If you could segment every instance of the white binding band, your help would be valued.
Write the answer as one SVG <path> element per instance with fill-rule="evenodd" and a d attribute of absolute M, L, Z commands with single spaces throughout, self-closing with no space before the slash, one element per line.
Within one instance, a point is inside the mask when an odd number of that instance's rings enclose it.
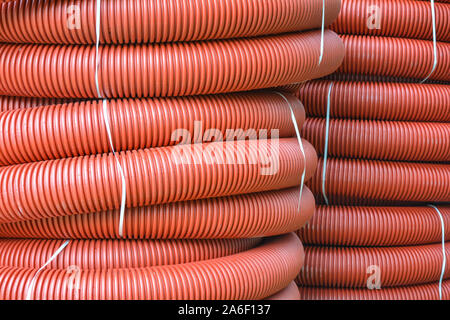
<path fill-rule="evenodd" d="M 437 45 L 436 26 L 435 9 L 435 5 L 434 0 L 430 0 L 431 4 L 432 24 L 433 45 L 433 66 L 431 71 L 428 75 L 421 83 L 423 83 L 427 81 L 431 76 L 434 72 L 437 66 Z"/>
<path fill-rule="evenodd" d="M 303 191 L 306 172 L 306 157 L 300 132 L 298 125 L 293 108 L 290 102 L 286 97 L 285 95 L 279 92 L 275 91 L 274 92 L 282 97 L 287 103 L 290 109 L 291 117 L 297 137 L 301 151 L 303 156 L 304 162 L 303 170 L 301 178 L 300 190 L 298 206 L 298 211 L 300 211 L 301 205 L 301 200 Z"/>
<path fill-rule="evenodd" d="M 331 98 L 331 94 L 333 85 L 333 81 L 329 87 L 327 98 L 327 104 L 326 125 L 325 139 L 324 154 L 323 161 L 322 182 L 322 192 L 326 205 L 329 205 L 329 201 L 327 196 L 326 193 L 325 187 L 326 183 L 326 178 L 327 162 L 328 154 L 329 134 L 330 114 Z"/>
<path fill-rule="evenodd" d="M 31 297 L 36 283 L 37 277 L 41 271 L 47 267 L 66 247 L 70 242 L 70 240 L 68 240 L 64 242 L 50 258 L 41 268 L 40 267 L 31 280 L 30 284 L 29 284 L 26 296 L 26 300 L 31 300 Z"/>
<path fill-rule="evenodd" d="M 103 99 L 102 105 L 103 109 L 103 117 L 107 131 L 109 143 L 114 157 L 121 176 L 122 183 L 121 200 L 120 212 L 119 225 L 119 236 L 123 238 L 123 230 L 124 220 L 126 201 L 126 182 L 124 172 L 117 155 L 114 146 L 112 137 L 110 119 L 109 117 L 107 100 Z M 99 65 L 98 60 L 99 53 L 100 31 L 100 22 L 101 17 L 100 12 L 100 4 L 101 0 L 97 0 L 96 5 L 96 46 L 95 69 L 95 81 L 97 92 L 98 98 L 102 100 L 103 96 L 100 90 L 98 78 L 98 69 Z"/>
<path fill-rule="evenodd" d="M 435 206 L 430 204 L 428 206 L 434 209 L 438 214 L 441 222 L 442 244 L 443 261 L 439 283 L 439 296 L 441 301 L 442 299 L 442 285 L 446 268 L 446 263 L 447 263 L 446 259 L 445 242 L 445 226 L 444 222 L 443 217 L 439 209 Z"/>
<path fill-rule="evenodd" d="M 321 35 L 320 50 L 319 65 L 322 63 L 324 51 L 324 40 L 325 22 L 325 0 L 323 0 L 322 17 Z"/>

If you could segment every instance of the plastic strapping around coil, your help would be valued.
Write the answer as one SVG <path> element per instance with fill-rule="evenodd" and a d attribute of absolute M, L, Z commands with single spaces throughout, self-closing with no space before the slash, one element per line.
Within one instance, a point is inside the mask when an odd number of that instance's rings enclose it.
<path fill-rule="evenodd" d="M 322 192 L 326 205 L 329 205 L 329 201 L 327 196 L 326 193 L 326 176 L 327 164 L 328 152 L 329 136 L 329 132 L 331 101 L 331 94 L 333 86 L 333 83 L 331 83 L 328 90 L 327 101 L 326 127 L 325 138 L 324 154 L 323 161 L 322 182 Z"/>
<path fill-rule="evenodd" d="M 325 0 L 323 0 L 322 5 L 322 18 L 321 35 L 320 50 L 319 65 L 322 63 L 324 51 L 324 40 L 325 22 Z"/>
<path fill-rule="evenodd" d="M 281 93 L 277 91 L 273 91 L 282 97 L 287 103 L 290 109 L 291 117 L 297 137 L 301 151 L 303 156 L 304 162 L 303 170 L 301 178 L 300 190 L 298 206 L 298 211 L 300 211 L 301 205 L 301 201 L 306 173 L 306 157 L 300 132 L 295 115 L 293 108 L 291 104 L 284 94 Z"/>
<path fill-rule="evenodd" d="M 42 267 L 38 269 L 38 270 L 33 277 L 28 287 L 26 296 L 26 300 L 31 300 L 31 297 L 36 283 L 37 277 L 41 271 L 47 267 L 66 247 L 70 242 L 70 240 L 67 240 L 62 244 L 50 258 Z"/>
<path fill-rule="evenodd" d="M 437 207 L 433 205 L 429 205 L 429 207 L 433 208 L 438 214 L 441 222 L 442 242 L 443 263 L 442 265 L 441 274 L 439 282 L 439 295 L 441 301 L 442 299 L 442 285 L 446 268 L 447 261 L 446 260 L 445 241 L 445 226 L 444 222 L 443 217 L 440 211 Z"/>
<path fill-rule="evenodd" d="M 423 83 L 427 81 L 431 76 L 434 72 L 437 66 L 437 45 L 436 26 L 435 7 L 435 5 L 434 0 L 430 0 L 431 5 L 432 23 L 433 46 L 433 57 L 434 61 L 433 62 L 433 66 L 431 71 L 428 75 L 421 83 Z"/>
<path fill-rule="evenodd" d="M 108 109 L 108 103 L 106 99 L 103 99 L 102 105 L 103 117 L 104 121 L 107 131 L 109 143 L 114 157 L 120 174 L 122 183 L 121 196 L 120 214 L 119 221 L 119 236 L 123 238 L 123 230 L 125 210 L 126 200 L 126 182 L 124 172 L 117 155 L 114 147 L 111 130 L 111 126 Z M 98 78 L 98 69 L 99 63 L 98 58 L 99 54 L 100 30 L 101 17 L 100 12 L 100 4 L 101 0 L 97 0 L 96 5 L 96 46 L 95 69 L 95 81 L 97 92 L 98 98 L 102 99 L 103 97 L 100 90 Z"/>

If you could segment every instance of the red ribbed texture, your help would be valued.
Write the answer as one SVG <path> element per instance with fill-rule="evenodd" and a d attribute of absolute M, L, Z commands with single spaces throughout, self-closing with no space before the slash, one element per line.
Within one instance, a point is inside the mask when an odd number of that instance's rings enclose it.
<path fill-rule="evenodd" d="M 346 74 L 334 73 L 321 78 L 322 80 L 345 81 L 371 82 L 375 82 L 402 83 L 411 83 L 420 84 L 420 80 L 412 78 L 397 77 L 377 75 L 353 74 Z M 448 84 L 444 81 L 434 80 L 427 80 L 426 83 L 429 84 Z"/>
<path fill-rule="evenodd" d="M 126 207 L 133 207 L 255 192 L 292 187 L 298 185 L 304 168 L 307 180 L 314 174 L 317 164 L 317 156 L 314 149 L 308 142 L 304 141 L 306 164 L 301 153 L 297 138 L 288 139 L 239 141 L 235 142 L 218 142 L 194 145 L 187 145 L 137 150 L 118 154 L 118 158 L 124 173 L 126 184 Z M 55 216 L 103 211 L 119 208 L 121 203 L 122 181 L 116 158 L 111 154 L 99 155 L 31 163 L 0 168 L 0 219 L 1 223 Z"/>
<path fill-rule="evenodd" d="M 342 120 L 331 119 L 329 125 L 328 155 L 334 157 L 385 160 L 444 162 L 450 161 L 450 123 L 404 122 L 378 121 Z M 326 119 L 320 118 L 308 118 L 302 131 L 302 136 L 313 144 L 319 155 L 323 155 L 326 135 Z"/>
<path fill-rule="evenodd" d="M 24 108 L 29 108 L 41 106 L 44 106 L 60 104 L 70 102 L 70 100 L 68 99 L 37 98 L 29 97 L 2 96 L 0 97 L 0 112 L 19 109 Z"/>
<path fill-rule="evenodd" d="M 287 287 L 281 291 L 265 299 L 268 300 L 300 300 L 300 295 L 299 290 L 295 282 L 294 281 L 290 283 L 288 287 Z"/>
<path fill-rule="evenodd" d="M 279 86 L 323 76 L 336 70 L 342 61 L 344 53 L 343 43 L 333 31 L 325 31 L 325 53 L 323 62 L 318 67 L 318 58 L 320 54 L 321 31 L 308 32 L 256 38 L 219 41 L 178 43 L 155 45 L 105 46 L 99 47 L 99 67 L 98 80 L 102 97 L 154 97 L 220 93 L 251 90 Z M 5 45 L 0 45 L 0 89 L 0 95 L 70 98 L 98 98 L 95 81 L 95 46 L 25 45 Z"/>
<path fill-rule="evenodd" d="M 304 249 L 295 234 L 288 234 L 270 240 L 266 243 L 256 248 L 230 256 L 205 261 L 167 266 L 160 266 L 132 269 L 84 270 L 79 271 L 78 290 L 74 290 L 76 286 L 71 287 L 60 284 L 71 280 L 71 275 L 64 270 L 52 269 L 45 269 L 37 275 L 35 286 L 32 291 L 32 300 L 48 299 L 59 300 L 71 299 L 90 300 L 123 300 L 127 299 L 142 300 L 154 299 L 158 300 L 173 299 L 262 299 L 276 293 L 286 287 L 300 270 L 303 263 Z M 17 299 L 24 299 L 28 291 L 28 285 L 38 269 L 3 267 L 0 271 L 0 299 L 4 300 Z M 96 283 L 96 290 L 92 290 L 92 283 Z"/>
<path fill-rule="evenodd" d="M 251 239 L 221 240 L 98 240 L 72 240 L 45 269 L 65 269 L 71 266 L 76 266 L 81 269 L 89 269 L 98 270 L 124 268 L 140 268 L 154 266 L 179 264 L 213 259 L 234 254 L 251 249 L 259 243 L 260 239 L 255 238 Z M 39 268 L 44 265 L 65 241 L 61 240 L 53 240 L 5 239 L 0 241 L 0 249 L 2 253 L 0 260 L 0 266 L 28 268 Z"/>
<path fill-rule="evenodd" d="M 361 289 L 345 289 L 323 288 L 299 287 L 301 300 L 439 300 L 439 284 L 436 283 L 422 285 L 391 288 L 383 288 L 379 290 Z M 443 300 L 450 300 L 450 281 L 444 281 L 442 286 Z"/>
<path fill-rule="evenodd" d="M 314 215 L 309 223 L 298 232 L 300 238 L 304 244 L 348 246 L 396 246 L 438 243 L 442 241 L 441 221 L 435 209 L 430 207 L 368 207 L 318 206 Z M 446 241 L 450 241 L 450 207 L 438 206 L 444 221 L 445 232 L 444 236 Z"/>
<path fill-rule="evenodd" d="M 380 279 L 382 287 L 410 285 L 434 282 L 440 280 L 443 262 L 442 244 L 434 244 L 432 245 L 397 247 L 352 248 L 328 247 L 305 247 L 305 261 L 304 266 L 297 280 L 299 284 L 306 286 L 361 288 L 371 283 L 369 278 L 373 271 L 367 272 L 371 266 L 377 266 L 380 271 Z M 444 275 L 444 279 L 450 278 L 450 267 L 447 263 Z M 450 244 L 446 244 L 445 249 L 447 262 L 450 258 Z"/>
<path fill-rule="evenodd" d="M 120 151 L 174 145 L 178 143 L 188 144 L 211 140 L 207 133 L 214 129 L 215 139 L 223 140 L 246 139 L 255 139 L 261 136 L 270 138 L 272 132 L 281 137 L 291 137 L 296 135 L 291 117 L 291 107 L 294 111 L 300 129 L 303 125 L 305 115 L 303 107 L 297 98 L 287 95 L 288 102 L 278 94 L 258 92 L 222 95 L 175 98 L 147 99 L 143 100 L 115 100 L 107 102 L 108 119 L 110 124 L 114 149 Z M 111 148 L 103 111 L 103 102 L 88 101 L 78 103 L 27 109 L 21 109 L 0 114 L 0 165 L 6 165 L 109 152 Z M 177 130 L 182 133 L 182 137 L 173 134 Z"/>
<path fill-rule="evenodd" d="M 426 78 L 432 70 L 434 61 L 433 54 L 433 41 L 409 39 L 369 36 L 340 35 L 345 45 L 345 57 L 337 72 L 351 74 L 355 73 L 362 74 L 401 77 L 409 77 L 421 80 Z M 431 80 L 435 80 L 450 81 L 450 56 L 448 53 L 450 50 L 450 43 L 437 42 L 437 65 L 435 70 L 429 78 Z"/>
<path fill-rule="evenodd" d="M 341 10 L 337 19 L 330 28 L 340 34 L 383 36 L 390 36 L 395 37 L 432 40 L 432 14 L 430 1 L 425 2 L 410 0 L 397 1 L 389 0 L 343 0 Z M 436 26 L 437 41 L 450 41 L 450 5 L 437 3 L 435 4 Z M 378 19 L 370 19 L 370 17 L 375 17 L 378 13 Z M 379 25 L 374 24 L 379 20 Z M 377 6 L 376 10 L 371 6 Z"/>
<path fill-rule="evenodd" d="M 246 37 L 281 33 L 319 28 L 322 20 L 322 0 L 232 0 L 132 0 L 109 0 L 100 2 L 100 43 L 135 43 L 187 41 Z M 49 0 L 17 1 L 1 7 L 0 14 L 0 42 L 79 44 L 94 44 L 96 40 L 96 0 L 85 0 L 81 1 L 69 0 L 57 1 Z M 340 7 L 340 0 L 326 0 L 326 9 L 325 24 L 329 25 L 338 15 Z M 74 13 L 79 13 L 79 22 L 73 18 Z M 72 9 L 75 4 L 80 12 Z"/>
<path fill-rule="evenodd" d="M 375 200 L 382 201 L 390 201 L 435 202 L 450 202 L 450 165 L 440 164 L 430 164 L 399 162 L 356 160 L 329 158 L 327 163 L 325 191 L 330 202 L 335 204 L 362 203 Z M 310 183 L 311 189 L 318 199 L 322 199 L 322 181 L 323 159 L 319 159 L 317 171 Z"/>

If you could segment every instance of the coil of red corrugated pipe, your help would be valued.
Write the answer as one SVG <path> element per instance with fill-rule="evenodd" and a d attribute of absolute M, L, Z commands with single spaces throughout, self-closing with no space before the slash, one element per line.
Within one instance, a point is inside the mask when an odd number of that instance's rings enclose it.
<path fill-rule="evenodd" d="M 244 252 L 229 256 L 205 261 L 167 266 L 158 266 L 142 268 L 126 269 L 92 270 L 80 270 L 78 284 L 79 290 L 74 290 L 59 284 L 69 280 L 71 275 L 64 270 L 58 269 L 45 269 L 36 276 L 36 283 L 31 293 L 32 300 L 59 300 L 63 299 L 98 300 L 141 300 L 194 299 L 198 300 L 225 299 L 262 299 L 274 294 L 287 286 L 298 273 L 303 263 L 303 248 L 298 237 L 292 234 L 272 238 L 262 245 Z M 38 269 L 10 267 L 1 267 L 0 272 L 0 299 L 4 300 L 17 299 L 24 299 L 28 291 L 28 285 Z M 93 282 L 98 283 L 97 290 L 90 290 Z"/>
<path fill-rule="evenodd" d="M 300 295 L 299 290 L 295 282 L 294 281 L 290 283 L 288 287 L 287 287 L 281 291 L 265 299 L 268 300 L 285 300 L 283 301 L 292 300 L 300 300 Z"/>
<path fill-rule="evenodd" d="M 70 102 L 70 99 L 39 98 L 27 97 L 5 96 L 0 96 L 0 112 L 19 109 L 24 108 L 29 108 L 41 106 L 54 105 L 59 104 L 66 103 Z"/>
<path fill-rule="evenodd" d="M 207 141 L 211 139 L 228 140 L 251 138 L 256 139 L 263 134 L 269 138 L 275 129 L 278 137 L 291 137 L 296 135 L 291 116 L 291 107 L 294 111 L 298 126 L 302 128 L 305 117 L 304 108 L 298 99 L 293 96 L 285 95 L 289 102 L 275 92 L 256 92 L 221 95 L 154 99 L 128 99 L 108 101 L 107 106 L 113 145 L 116 151 L 132 150 L 173 145 L 180 143 L 188 144 Z M 104 120 L 103 102 L 88 101 L 84 102 L 28 109 L 22 109 L 0 113 L 0 165 L 6 165 L 110 152 L 111 148 L 106 124 Z M 182 136 L 173 135 L 178 130 Z"/>
<path fill-rule="evenodd" d="M 440 164 L 375 161 L 348 159 L 331 159 L 327 161 L 325 188 L 326 194 L 331 204 L 363 203 L 370 200 L 389 201 L 436 202 L 450 202 L 450 165 Z M 309 183 L 313 194 L 318 195 L 318 199 L 322 200 L 322 181 L 323 159 L 319 158 L 317 171 Z"/>
<path fill-rule="evenodd" d="M 64 249 L 46 268 L 51 269 L 65 269 L 74 265 L 81 269 L 91 269 L 96 270 L 126 268 L 138 268 L 163 265 L 171 265 L 208 260 L 231 255 L 254 248 L 261 240 L 257 238 L 251 239 L 217 240 L 111 240 L 71 240 Z M 0 239 L 0 246 L 1 254 L 0 261 L 0 266 L 28 268 L 41 268 L 63 244 L 65 240 Z"/>
<path fill-rule="evenodd" d="M 430 1 L 425 2 L 410 0 L 403 1 L 381 0 L 343 0 L 341 10 L 338 17 L 330 27 L 331 29 L 340 34 L 383 36 L 431 40 L 433 39 L 432 32 L 433 28 L 432 23 L 432 14 Z M 436 32 L 437 41 L 450 42 L 450 25 L 448 22 L 450 18 L 450 6 L 446 4 L 436 3 L 434 7 L 435 10 Z"/>
<path fill-rule="evenodd" d="M 324 35 L 324 55 L 322 63 L 318 66 L 318 58 L 320 54 L 321 31 L 311 31 L 307 32 L 257 38 L 155 45 L 99 46 L 99 66 L 98 79 L 102 97 L 149 97 L 191 95 L 244 91 L 279 86 L 323 76 L 336 70 L 343 60 L 344 48 L 339 37 L 333 31 L 326 31 Z M 0 48 L 0 91 L 0 95 L 69 98 L 98 98 L 95 76 L 96 46 L 21 45 L 2 44 Z"/>
<path fill-rule="evenodd" d="M 450 122 L 450 87 L 443 85 L 392 83 L 343 82 L 325 81 L 318 80 L 305 83 L 299 88 L 297 96 L 303 102 L 307 116 L 318 117 L 326 117 L 329 85 L 333 83 L 330 100 L 330 117 L 335 118 L 344 118 L 378 120 L 423 121 Z"/>
<path fill-rule="evenodd" d="M 450 161 L 450 123 L 407 122 L 352 120 L 330 119 L 329 126 L 328 155 L 332 157 L 337 157 L 382 160 L 414 161 L 445 162 Z M 308 118 L 302 130 L 302 137 L 311 142 L 320 156 L 324 152 L 327 120 L 322 118 Z"/>
<path fill-rule="evenodd" d="M 265 237 L 288 233 L 297 230 L 307 223 L 313 215 L 315 210 L 315 203 L 314 196 L 308 188 L 304 186 L 300 206 L 298 211 L 299 197 L 299 188 L 294 188 L 221 198 L 214 198 L 153 206 L 126 209 L 124 217 L 123 238 L 119 234 L 120 210 L 92 213 L 0 224 L 0 237 L 7 238 L 85 239 L 209 239 Z"/>
<path fill-rule="evenodd" d="M 436 283 L 422 285 L 388 288 L 381 288 L 380 290 L 362 289 L 354 289 L 305 287 L 301 287 L 299 288 L 301 300 L 439 300 L 439 284 Z M 450 299 L 450 281 L 443 281 L 442 288 L 442 299 L 446 300 Z"/>
<path fill-rule="evenodd" d="M 430 244 L 432 245 L 397 247 L 369 247 L 365 248 L 349 247 L 305 247 L 305 259 L 304 266 L 297 279 L 298 284 L 304 286 L 362 288 L 367 286 L 368 276 L 368 268 L 373 265 L 378 266 L 380 271 L 380 280 L 383 287 L 399 286 L 420 284 L 439 281 L 442 272 L 443 258 L 442 244 Z M 445 256 L 448 261 L 450 257 L 450 243 L 445 245 Z M 450 267 L 447 263 L 444 275 L 444 279 L 450 278 Z"/>
<path fill-rule="evenodd" d="M 363 74 L 414 78 L 421 80 L 425 79 L 433 69 L 434 59 L 433 41 L 410 39 L 368 36 L 340 35 L 345 45 L 345 57 L 337 72 L 349 74 Z M 450 81 L 450 43 L 437 42 L 437 63 L 434 72 L 430 75 L 429 80 L 435 80 Z"/>
<path fill-rule="evenodd" d="M 435 209 L 430 207 L 363 207 L 341 206 L 318 206 L 312 219 L 302 228 L 297 232 L 303 244 L 346 246 L 399 246 L 438 243 L 442 242 L 442 226 L 440 218 Z M 450 241 L 450 206 L 438 206 L 444 222 L 444 237 L 445 241 Z"/>
<path fill-rule="evenodd" d="M 319 28 L 322 24 L 322 0 L 236 0 L 232 1 L 224 0 L 134 0 L 131 5 L 129 0 L 109 0 L 100 2 L 100 43 L 112 43 L 116 44 L 188 41 L 247 37 L 282 33 Z M 48 0 L 46 1 L 19 1 L 2 6 L 0 12 L 0 42 L 71 44 L 96 44 L 96 10 L 97 0 L 76 1 L 72 0 L 58 1 Z M 340 7 L 340 0 L 326 0 L 325 25 L 329 25 L 337 17 Z M 75 20 L 74 13 L 78 14 Z"/>
<path fill-rule="evenodd" d="M 118 154 L 116 159 L 113 154 L 98 155 L 30 163 L 4 167 L 0 167 L 0 223 L 82 213 L 95 212 L 119 208 L 121 203 L 122 183 L 121 175 L 116 160 L 120 162 L 126 181 L 126 207 L 133 207 L 248 193 L 293 187 L 299 185 L 302 172 L 306 169 L 306 181 L 312 176 L 317 166 L 317 156 L 315 150 L 307 141 L 303 141 L 306 163 L 302 155 L 297 138 L 283 138 L 271 140 L 256 140 L 229 142 L 217 142 L 193 145 L 184 145 L 129 151 Z"/>

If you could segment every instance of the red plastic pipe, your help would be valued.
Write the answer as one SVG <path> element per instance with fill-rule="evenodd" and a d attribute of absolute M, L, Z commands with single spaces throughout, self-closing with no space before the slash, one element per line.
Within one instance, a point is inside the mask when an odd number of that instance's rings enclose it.
<path fill-rule="evenodd" d="M 361 289 L 345 289 L 323 288 L 301 287 L 299 288 L 301 300 L 439 300 L 439 287 L 438 283 L 431 283 L 422 285 L 391 288 L 383 288 L 379 290 Z M 446 300 L 450 299 L 450 281 L 443 281 L 442 290 L 443 295 L 441 299 Z"/>
<path fill-rule="evenodd" d="M 319 28 L 322 21 L 322 0 L 231 0 L 135 0 L 109 0 L 100 2 L 100 43 L 141 43 L 187 41 L 247 37 L 282 33 Z M 70 0 L 57 1 L 51 0 L 17 1 L 0 7 L 0 42 L 83 44 L 94 44 L 96 40 L 96 0 L 86 0 L 82 1 Z M 325 24 L 329 25 L 338 15 L 340 7 L 340 0 L 326 0 Z"/>
<path fill-rule="evenodd" d="M 54 105 L 58 104 L 67 103 L 71 101 L 68 99 L 55 99 L 47 98 L 49 99 L 41 98 L 26 97 L 6 96 L 0 96 L 0 112 L 19 109 L 24 108 L 28 108 L 42 106 Z"/>
<path fill-rule="evenodd" d="M 345 57 L 337 73 L 377 75 L 400 77 L 415 78 L 419 80 L 425 79 L 429 75 L 432 70 L 434 62 L 433 41 L 385 37 L 342 35 L 341 36 L 345 46 Z M 437 64 L 435 70 L 428 79 L 435 80 L 450 81 L 450 43 L 437 42 Z"/>
<path fill-rule="evenodd" d="M 345 120 L 331 119 L 329 125 L 328 155 L 334 157 L 385 160 L 413 161 L 450 162 L 450 123 L 406 122 L 351 120 Z M 326 135 L 326 119 L 320 118 L 307 118 L 302 131 L 302 137 L 311 142 L 317 151 L 319 155 L 323 155 Z"/>
<path fill-rule="evenodd" d="M 0 223 L 10 222 L 56 216 L 103 211 L 120 208 L 122 192 L 122 176 L 116 161 L 120 162 L 126 185 L 126 204 L 128 208 L 181 201 L 240 194 L 292 187 L 298 185 L 304 168 L 307 180 L 314 174 L 317 164 L 317 156 L 315 150 L 308 142 L 303 141 L 307 163 L 301 154 L 297 137 L 271 140 L 256 140 L 229 142 L 216 142 L 203 144 L 174 146 L 123 152 L 117 155 L 118 160 L 111 154 L 52 160 L 5 167 L 0 167 Z"/>
<path fill-rule="evenodd" d="M 372 207 L 330 206 L 318 206 L 310 222 L 297 232 L 304 244 L 347 246 L 392 246 L 415 245 L 435 243 L 440 243 L 442 238 L 442 231 L 441 221 L 436 210 L 430 207 Z M 445 230 L 444 236 L 446 241 L 450 241 L 450 206 L 437 206 L 443 218 Z"/>
<path fill-rule="evenodd" d="M 106 105 L 114 149 L 120 151 L 174 145 L 179 143 L 188 144 L 199 142 L 207 142 L 213 139 L 224 140 L 270 138 L 273 131 L 279 137 L 289 137 L 296 136 L 291 116 L 291 107 L 294 111 L 299 129 L 303 126 L 305 115 L 301 102 L 293 96 L 285 94 L 286 100 L 274 92 L 255 92 L 250 93 L 189 97 L 133 100 L 129 99 L 108 101 Z M 0 165 L 6 165 L 110 152 L 111 148 L 105 120 L 102 101 L 87 101 L 61 105 L 9 111 L 0 114 Z M 183 131 L 183 137 L 178 136 L 177 131 Z"/>
<path fill-rule="evenodd" d="M 266 300 L 300 300 L 300 295 L 299 290 L 295 282 L 294 281 L 289 284 L 289 286 L 277 293 L 265 299 Z"/>
<path fill-rule="evenodd" d="M 344 47 L 339 37 L 333 31 L 325 31 L 325 42 L 323 62 L 318 66 L 321 36 L 320 30 L 305 32 L 266 37 L 217 41 L 166 44 L 156 45 L 100 46 L 98 79 L 101 96 L 110 98 L 125 97 L 131 98 L 139 97 L 179 96 L 244 91 L 279 86 L 320 77 L 335 71 L 341 63 L 344 55 Z M 3 44 L 0 49 L 0 95 L 69 98 L 98 98 L 95 80 L 96 46 L 26 45 L 17 45 Z"/>
<path fill-rule="evenodd" d="M 389 202 L 397 201 L 402 202 L 450 202 L 450 165 L 400 162 L 374 161 L 329 158 L 327 162 L 325 192 L 331 204 L 362 204 L 374 201 Z M 322 181 L 323 159 L 319 159 L 318 169 L 314 177 L 309 183 L 314 194 L 318 196 L 318 199 L 322 200 Z"/>
<path fill-rule="evenodd" d="M 330 116 L 336 118 L 345 118 L 379 120 L 420 121 L 427 121 L 450 122 L 450 86 L 425 84 L 365 82 L 346 82 L 317 80 L 304 83 L 299 89 L 297 95 L 304 104 L 307 116 L 326 117 L 329 86 L 333 83 L 330 100 Z"/>
<path fill-rule="evenodd" d="M 193 299 L 197 300 L 228 299 L 236 300 L 241 299 L 262 299 L 276 293 L 284 288 L 293 280 L 303 264 L 303 248 L 298 238 L 293 233 L 268 240 L 268 242 L 254 249 L 230 256 L 204 261 L 168 266 L 161 266 L 133 269 L 81 270 L 75 279 L 75 284 L 71 286 L 65 284 L 74 280 L 73 275 L 69 274 L 65 270 L 51 269 L 45 269 L 37 275 L 35 285 L 30 292 L 32 300 L 112 300 L 142 300 Z M 5 300 L 25 299 L 31 280 L 36 273 L 37 269 L 10 267 L 2 267 L 0 271 L 0 299 Z M 92 290 L 92 283 L 96 283 L 96 289 Z"/>
<path fill-rule="evenodd" d="M 383 0 L 343 0 L 341 10 L 337 19 L 330 28 L 340 34 L 384 36 L 388 36 L 404 38 L 432 40 L 432 14 L 430 1 L 423 1 L 405 0 L 401 1 Z M 435 6 L 437 41 L 450 42 L 450 25 L 448 22 L 450 18 L 450 7 L 446 4 L 436 3 Z"/>
<path fill-rule="evenodd" d="M 299 210 L 299 188 L 293 188 L 282 190 L 220 198 L 215 198 L 162 205 L 127 209 L 124 218 L 123 238 L 130 239 L 209 239 L 266 237 L 295 231 L 302 227 L 313 216 L 315 209 L 315 202 L 314 197 L 308 188 L 304 186 Z M 84 214 L 0 224 L 0 237 L 9 238 L 83 239 L 119 239 L 119 228 L 120 214 L 119 210 L 114 210 L 88 214 Z"/>

